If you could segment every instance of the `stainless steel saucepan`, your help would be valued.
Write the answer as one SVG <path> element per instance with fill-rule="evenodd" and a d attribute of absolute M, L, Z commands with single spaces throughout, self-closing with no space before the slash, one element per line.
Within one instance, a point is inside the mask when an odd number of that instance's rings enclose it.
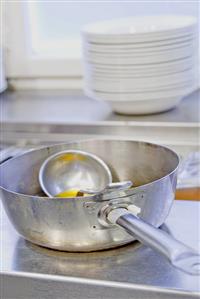
<path fill-rule="evenodd" d="M 6 211 L 11 221 L 20 235 L 30 241 L 39 245 L 59 250 L 83 252 L 107 249 L 128 243 L 136 239 L 158 251 L 168 258 L 173 265 L 191 274 L 198 274 L 200 269 L 199 256 L 193 250 L 157 228 L 164 222 L 170 210 L 173 200 L 176 186 L 177 172 L 179 161 L 178 156 L 171 150 L 165 147 L 144 142 L 117 140 L 103 140 L 99 139 L 62 144 L 31 151 L 5 162 L 0 166 L 1 194 Z M 39 169 L 45 159 L 58 152 L 71 149 L 86 151 L 96 155 L 105 161 L 111 170 L 114 181 L 120 181 L 133 180 L 135 188 L 86 197 L 68 198 L 47 198 L 42 194 L 38 178 Z"/>

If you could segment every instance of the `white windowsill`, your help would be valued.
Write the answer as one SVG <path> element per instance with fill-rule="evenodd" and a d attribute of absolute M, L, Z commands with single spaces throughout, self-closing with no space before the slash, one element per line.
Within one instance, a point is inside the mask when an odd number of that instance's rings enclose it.
<path fill-rule="evenodd" d="M 15 90 L 83 90 L 83 81 L 82 77 L 73 77 L 71 78 L 21 78 L 9 79 L 8 82 L 10 89 Z"/>

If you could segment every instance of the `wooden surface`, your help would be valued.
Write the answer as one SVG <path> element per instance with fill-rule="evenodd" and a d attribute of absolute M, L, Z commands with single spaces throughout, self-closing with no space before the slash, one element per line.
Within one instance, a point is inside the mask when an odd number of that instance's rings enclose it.
<path fill-rule="evenodd" d="M 177 189 L 176 191 L 175 198 L 178 200 L 189 200 L 200 201 L 200 187 L 195 187 L 197 188 L 191 188 Z"/>

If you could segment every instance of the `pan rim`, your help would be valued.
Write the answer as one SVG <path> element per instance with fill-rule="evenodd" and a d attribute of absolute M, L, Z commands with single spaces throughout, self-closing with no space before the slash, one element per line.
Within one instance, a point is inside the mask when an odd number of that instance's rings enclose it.
<path fill-rule="evenodd" d="M 146 184 L 143 184 L 139 186 L 134 187 L 130 190 L 133 190 L 133 194 L 135 193 L 134 190 L 137 191 L 137 188 L 146 187 L 159 182 L 163 180 L 177 171 L 180 163 L 179 155 L 173 150 L 169 147 L 158 143 L 151 142 L 140 140 L 127 139 L 119 138 L 118 139 L 112 138 L 114 139 L 108 138 L 90 138 L 86 139 L 81 139 L 77 141 L 73 141 L 73 140 L 68 142 L 58 143 L 48 146 L 42 146 L 36 149 L 31 150 L 20 155 L 12 158 L 7 161 L 6 161 L 0 165 L 0 174 L 2 169 L 1 168 L 15 159 L 22 157 L 30 153 L 39 151 L 43 149 L 50 149 L 57 146 L 60 146 L 72 144 L 77 144 L 81 142 L 96 141 L 105 141 L 122 142 L 122 141 L 138 143 L 145 144 L 149 146 L 158 147 L 160 147 L 172 153 L 177 160 L 177 164 L 176 166 L 172 171 L 165 175 L 160 178 Z M 52 200 L 56 199 L 56 202 L 63 201 L 65 202 L 73 200 L 80 200 L 82 201 L 90 199 L 97 200 L 99 196 L 95 195 L 92 195 L 83 197 L 79 197 L 65 198 L 43 196 L 27 194 L 16 192 L 2 186 L 0 186 L 0 190 L 3 190 L 10 193 L 14 195 L 19 195 L 24 197 L 25 198 L 29 199 L 30 197 L 39 199 L 40 200 Z M 101 198 L 101 201 L 109 201 L 109 199 L 103 200 Z M 127 195 L 130 196 L 131 194 Z"/>

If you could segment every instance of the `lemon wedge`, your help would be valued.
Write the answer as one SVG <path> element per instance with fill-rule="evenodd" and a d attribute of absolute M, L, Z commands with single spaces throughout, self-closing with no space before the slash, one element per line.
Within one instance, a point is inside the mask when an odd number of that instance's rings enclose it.
<path fill-rule="evenodd" d="M 65 198 L 71 198 L 79 196 L 86 196 L 88 195 L 81 192 L 77 189 L 68 189 L 70 190 L 66 190 L 56 195 L 56 197 Z"/>

